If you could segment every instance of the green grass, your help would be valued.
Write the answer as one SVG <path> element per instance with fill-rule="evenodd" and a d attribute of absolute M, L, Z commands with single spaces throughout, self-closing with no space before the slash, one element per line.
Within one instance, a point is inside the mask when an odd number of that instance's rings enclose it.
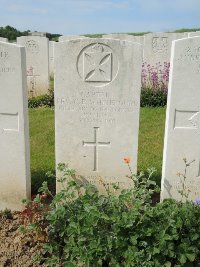
<path fill-rule="evenodd" d="M 140 124 L 139 137 L 138 160 L 138 171 L 144 171 L 150 167 L 156 167 L 157 171 L 154 178 L 160 186 L 162 166 L 163 147 L 164 139 L 165 117 L 165 108 L 141 108 L 140 113 Z"/>
<path fill-rule="evenodd" d="M 46 172 L 51 171 L 55 172 L 55 153 L 54 126 L 54 110 L 49 108 L 40 108 L 38 109 L 29 109 L 30 133 L 31 155 L 31 164 L 32 186 L 32 192 L 36 193 L 38 188 L 41 184 L 47 177 L 45 176 Z M 141 108 L 140 115 L 139 147 L 138 160 L 138 170 L 142 170 L 144 171 L 149 167 L 154 166 L 157 170 L 155 178 L 159 184 L 160 180 L 162 163 L 163 143 L 164 135 L 165 111 L 165 108 Z M 55 181 L 50 180 L 51 188 L 55 188 Z"/>
<path fill-rule="evenodd" d="M 31 162 L 31 166 L 32 188 L 32 193 L 35 194 L 43 181 L 47 179 L 45 174 L 49 171 L 55 172 L 55 145 L 54 122 L 54 111 L 49 108 L 39 108 L 37 109 L 29 109 L 29 113 L 30 135 L 30 140 Z M 51 188 L 55 188 L 55 181 L 50 181 Z"/>

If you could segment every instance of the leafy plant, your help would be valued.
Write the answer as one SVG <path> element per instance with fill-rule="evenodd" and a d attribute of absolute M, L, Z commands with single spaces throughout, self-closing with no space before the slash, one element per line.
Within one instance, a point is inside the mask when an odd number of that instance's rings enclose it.
<path fill-rule="evenodd" d="M 28 99 L 28 107 L 30 108 L 47 107 L 54 107 L 54 94 L 53 81 L 51 78 L 50 83 L 50 88 L 48 94 L 43 95 L 35 97 L 32 97 Z"/>
<path fill-rule="evenodd" d="M 55 196 L 51 205 L 51 210 L 47 216 L 49 224 L 49 244 L 45 245 L 45 250 L 49 255 L 45 262 L 51 266 L 58 264 L 61 266 L 131 266 L 135 256 L 128 253 L 135 238 L 132 234 L 135 225 L 139 225 L 142 220 L 145 210 L 151 205 L 151 196 L 154 191 L 153 187 L 157 188 L 150 179 L 154 171 L 153 169 L 149 169 L 149 176 L 145 178 L 142 172 L 137 176 L 133 175 L 129 164 L 130 160 L 127 158 L 123 159 L 130 169 L 130 175 L 127 177 L 133 181 L 133 188 L 120 191 L 118 185 L 114 184 L 111 190 L 101 178 L 99 182 L 105 187 L 106 195 L 101 195 L 96 187 L 90 184 L 85 184 L 80 181 L 76 180 L 75 171 L 70 169 L 64 164 L 59 164 L 59 170 L 63 172 L 63 176 L 59 180 L 62 188 L 60 192 Z M 118 192 L 118 194 L 112 194 L 112 189 Z"/>
<path fill-rule="evenodd" d="M 105 188 L 105 195 L 102 195 L 94 185 L 84 183 L 76 177 L 76 172 L 68 167 L 66 164 L 59 164 L 58 169 L 62 174 L 58 180 L 60 183 L 60 191 L 53 199 L 49 209 L 42 211 L 44 221 L 47 222 L 47 241 L 44 246 L 44 256 L 38 256 L 38 262 L 44 261 L 47 266 L 88 267 L 92 266 L 109 267 L 158 267 L 162 266 L 169 267 L 179 267 L 200 266 L 200 205 L 187 201 L 184 203 L 169 199 L 153 207 L 151 199 L 153 193 L 158 191 L 156 184 L 151 179 L 155 169 L 148 169 L 148 174 L 146 177 L 142 172 L 138 175 L 134 175 L 131 169 L 130 162 L 130 158 L 126 157 L 123 162 L 127 165 L 130 173 L 127 177 L 134 185 L 130 188 L 121 190 L 117 184 L 113 184 L 111 188 L 101 177 L 99 181 Z M 45 182 L 40 190 L 44 196 L 52 195 Z M 36 202 L 41 203 L 41 196 L 36 198 Z M 41 221 L 37 221 L 39 227 Z"/>
<path fill-rule="evenodd" d="M 10 219 L 9 220 L 13 219 L 13 216 L 11 210 L 6 208 L 5 210 L 1 212 L 2 217 L 6 219 Z"/>

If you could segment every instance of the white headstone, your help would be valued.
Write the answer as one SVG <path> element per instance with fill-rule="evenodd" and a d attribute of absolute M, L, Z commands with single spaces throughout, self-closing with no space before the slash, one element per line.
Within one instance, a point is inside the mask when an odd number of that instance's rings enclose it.
<path fill-rule="evenodd" d="M 0 42 L 8 42 L 8 39 L 3 37 L 0 37 Z"/>
<path fill-rule="evenodd" d="M 108 34 L 101 36 L 104 38 L 114 39 L 125 40 L 135 42 L 142 44 L 143 44 L 144 38 L 144 36 L 136 36 L 128 34 Z"/>
<path fill-rule="evenodd" d="M 22 199 L 29 198 L 31 193 L 30 170 L 30 163 L 29 140 L 28 117 L 28 105 L 26 85 L 26 69 L 25 48 L 18 45 L 8 43 L 0 42 L 0 120 L 0 210 L 6 209 L 17 210 L 22 209 Z"/>
<path fill-rule="evenodd" d="M 35 36 L 46 37 L 47 33 L 45 32 L 29 32 L 28 35 L 31 36 Z"/>
<path fill-rule="evenodd" d="M 53 41 L 49 41 L 49 69 L 50 77 L 54 77 L 54 44 L 57 42 Z"/>
<path fill-rule="evenodd" d="M 90 37 L 83 36 L 73 35 L 69 35 L 67 36 L 60 36 L 59 38 L 59 42 L 62 41 L 66 41 L 78 39 L 87 39 Z"/>
<path fill-rule="evenodd" d="M 34 36 L 25 36 L 21 37 L 17 37 L 17 43 L 23 46 L 25 46 L 26 50 L 27 72 L 28 92 L 30 97 L 35 96 L 36 96 L 48 93 L 49 85 L 49 42 L 48 38 L 44 37 Z"/>
<path fill-rule="evenodd" d="M 187 169 L 187 176 L 185 185 L 187 189 L 191 190 L 188 198 L 193 200 L 200 199 L 200 37 L 195 37 L 174 41 L 172 47 L 171 65 L 169 87 L 167 110 L 163 161 L 162 188 L 161 197 L 162 199 L 169 198 L 181 199 L 181 197 L 177 190 L 182 190 L 181 178 L 182 180 L 184 179 L 176 174 L 180 173 L 184 174 L 185 165 L 183 159 L 187 159 L 187 163 L 196 160 Z"/>
<path fill-rule="evenodd" d="M 195 31 L 197 32 L 192 32 L 188 33 L 188 37 L 191 37 L 200 36 L 200 31 Z"/>
<path fill-rule="evenodd" d="M 184 38 L 185 37 L 184 33 L 166 33 L 162 32 L 160 33 L 153 33 L 145 34 L 144 37 L 144 62 L 151 65 L 151 66 L 155 66 L 158 63 L 162 64 L 161 65 L 165 62 L 169 62 L 170 61 L 170 57 L 172 41 L 178 39 Z"/>
<path fill-rule="evenodd" d="M 57 164 L 62 162 L 69 163 L 69 166 L 77 171 L 77 177 L 99 186 L 99 180 L 101 176 L 107 184 L 115 183 L 119 183 L 122 188 L 129 186 L 131 182 L 126 176 L 128 172 L 128 168 L 123 161 L 124 157 L 129 156 L 133 159 L 131 165 L 134 173 L 136 173 L 137 165 L 138 134 L 139 118 L 141 75 L 142 51 L 140 44 L 124 41 L 99 38 L 101 39 L 84 39 L 62 42 L 55 44 L 55 107 L 56 129 L 56 160 Z"/>

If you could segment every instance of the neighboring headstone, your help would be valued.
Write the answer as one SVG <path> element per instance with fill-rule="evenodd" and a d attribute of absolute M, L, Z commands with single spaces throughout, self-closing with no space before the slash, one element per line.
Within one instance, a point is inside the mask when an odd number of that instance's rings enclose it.
<path fill-rule="evenodd" d="M 53 41 L 49 41 L 49 71 L 50 77 L 54 77 L 54 44 L 57 42 Z"/>
<path fill-rule="evenodd" d="M 18 45 L 2 42 L 0 42 L 0 123 L 0 210 L 8 209 L 15 210 L 19 210 L 23 207 L 21 200 L 30 198 L 31 191 L 30 172 L 30 164 L 29 139 L 28 116 L 28 105 L 26 85 L 26 69 L 25 48 Z"/>
<path fill-rule="evenodd" d="M 181 197 L 177 190 L 182 190 L 181 178 L 183 181 L 183 176 L 179 177 L 178 173 L 184 174 L 185 166 L 183 158 L 187 159 L 187 163 L 196 160 L 187 169 L 187 176 L 185 184 L 185 188 L 190 190 L 189 199 L 195 200 L 200 198 L 200 152 L 199 148 L 200 144 L 200 37 L 194 37 L 185 39 L 174 41 L 172 46 L 171 67 L 166 118 L 166 123 L 164 147 L 163 167 L 162 180 L 162 187 L 161 196 L 162 200 L 166 198 L 174 198 L 180 201 Z"/>
<path fill-rule="evenodd" d="M 200 36 L 200 31 L 195 31 L 197 32 L 190 32 L 188 35 L 188 37 L 191 37 Z"/>
<path fill-rule="evenodd" d="M 49 42 L 48 38 L 44 37 L 34 36 L 23 36 L 17 38 L 17 43 L 23 46 L 25 46 L 26 50 L 27 72 L 28 90 L 29 97 L 36 96 L 48 93 L 49 85 Z"/>
<path fill-rule="evenodd" d="M 29 32 L 28 35 L 31 36 L 35 36 L 46 37 L 47 35 L 47 33 L 45 32 Z"/>
<path fill-rule="evenodd" d="M 74 35 L 70 35 L 68 36 L 60 36 L 59 38 L 59 42 L 62 41 L 66 41 L 78 39 L 87 39 L 90 37 L 82 36 Z"/>
<path fill-rule="evenodd" d="M 142 44 L 143 44 L 144 38 L 144 36 L 136 36 L 128 34 L 108 34 L 101 36 L 104 38 L 114 39 L 125 40 L 135 42 Z"/>
<path fill-rule="evenodd" d="M 102 191 L 99 179 L 103 178 L 106 184 L 118 183 L 121 188 L 130 186 L 131 182 L 126 176 L 129 171 L 126 164 L 122 161 L 124 157 L 129 156 L 133 159 L 131 165 L 134 173 L 136 173 L 137 167 L 138 136 L 141 78 L 142 49 L 140 44 L 124 41 L 99 38 L 101 39 L 82 39 L 56 43 L 55 46 L 55 110 L 56 132 L 56 163 L 66 162 L 77 171 L 77 177 L 86 181 L 98 185 Z"/>
<path fill-rule="evenodd" d="M 8 39 L 3 37 L 0 37 L 0 42 L 8 42 Z"/>
<path fill-rule="evenodd" d="M 162 32 L 160 33 L 153 33 L 145 34 L 144 37 L 144 62 L 153 66 L 154 65 L 155 66 L 159 62 L 162 66 L 164 62 L 168 62 L 170 61 L 170 57 L 172 41 L 178 39 L 184 38 L 185 37 L 184 33 L 166 33 Z"/>

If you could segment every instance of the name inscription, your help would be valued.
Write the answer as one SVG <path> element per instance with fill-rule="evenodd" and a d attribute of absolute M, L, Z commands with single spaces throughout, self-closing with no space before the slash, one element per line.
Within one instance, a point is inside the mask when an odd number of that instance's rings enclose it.
<path fill-rule="evenodd" d="M 66 98 L 56 98 L 58 109 L 64 112 L 75 112 L 79 114 L 79 123 L 103 123 L 114 124 L 116 121 L 115 114 L 122 113 L 126 113 L 133 112 L 133 109 L 136 105 L 134 100 L 132 100 L 127 96 L 118 100 L 107 92 L 100 91 L 96 92 L 82 91 L 76 95 L 71 95 Z"/>

